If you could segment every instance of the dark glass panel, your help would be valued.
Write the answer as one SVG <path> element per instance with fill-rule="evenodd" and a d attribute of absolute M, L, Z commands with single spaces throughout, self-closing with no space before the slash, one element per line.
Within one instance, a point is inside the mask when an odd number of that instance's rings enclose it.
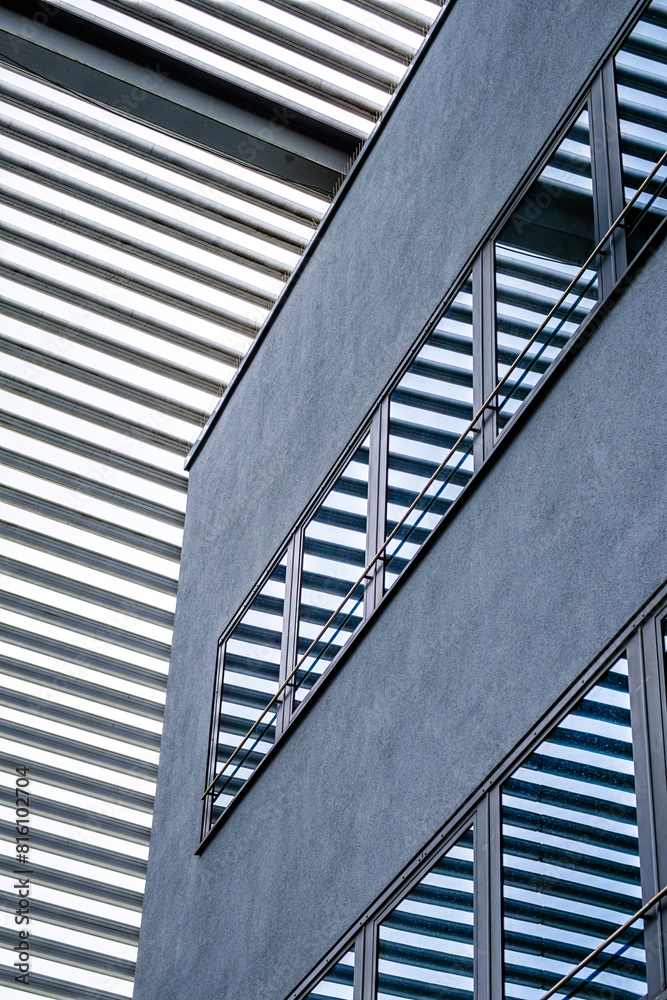
<path fill-rule="evenodd" d="M 615 58 L 620 137 L 626 202 L 630 200 L 667 148 L 667 2 L 652 2 Z M 629 259 L 634 257 L 667 213 L 667 166 L 663 166 L 628 214 L 626 229 Z"/>
<path fill-rule="evenodd" d="M 473 993 L 473 832 L 471 828 L 432 868 L 380 925 L 378 935 L 378 963 L 377 1000 L 390 1000 L 397 997 L 406 1000 L 471 1000 Z"/>
<path fill-rule="evenodd" d="M 353 1000 L 354 966 L 354 948 L 351 948 L 323 978 L 308 995 L 306 1000 Z"/>
<path fill-rule="evenodd" d="M 285 593 L 286 563 L 284 557 L 225 644 L 222 696 L 218 727 L 215 773 L 219 771 L 278 690 Z M 270 711 L 215 785 L 211 819 L 213 824 L 275 742 L 275 712 Z"/>
<path fill-rule="evenodd" d="M 473 415 L 472 319 L 472 278 L 469 278 L 390 397 L 387 516 L 387 536 L 394 529 L 470 422 Z M 390 587 L 465 486 L 473 473 L 472 434 L 454 454 L 387 548 L 385 586 Z"/>
<path fill-rule="evenodd" d="M 305 529 L 300 606 L 298 656 L 303 655 L 364 570 L 366 561 L 369 442 L 368 437 L 350 462 Z M 360 584 L 305 660 L 296 676 L 295 702 L 299 702 L 305 698 L 317 679 L 363 618 L 364 585 Z"/>
<path fill-rule="evenodd" d="M 630 719 L 627 661 L 620 659 L 502 787 L 505 996 L 522 1000 L 537 1000 L 641 907 L 635 784 Z M 638 922 L 577 976 L 559 996 L 573 995 L 588 1000 L 635 1000 L 647 993 L 642 921 Z"/>
<path fill-rule="evenodd" d="M 579 271 L 596 245 L 595 235 L 588 112 L 584 110 L 497 239 L 495 250 L 498 378 L 504 376 Z M 582 276 L 508 379 L 498 397 L 498 428 L 502 428 L 551 365 L 598 299 L 597 269 L 595 263 Z"/>

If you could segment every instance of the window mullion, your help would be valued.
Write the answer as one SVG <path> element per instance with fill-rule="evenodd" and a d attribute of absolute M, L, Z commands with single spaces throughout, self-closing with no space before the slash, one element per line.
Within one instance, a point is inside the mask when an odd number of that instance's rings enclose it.
<path fill-rule="evenodd" d="M 496 339 L 494 253 L 493 242 L 489 241 L 483 248 L 473 267 L 473 413 L 477 412 L 496 384 Z M 489 455 L 494 446 L 496 435 L 495 408 L 490 407 L 475 428 L 474 451 L 474 467 L 476 471 Z"/>
<path fill-rule="evenodd" d="M 368 490 L 366 564 L 370 562 L 384 542 L 386 522 L 388 445 L 389 431 L 389 395 L 381 402 L 372 419 L 370 431 L 369 466 L 369 479 Z M 384 592 L 384 560 L 380 559 L 376 564 L 366 584 L 364 606 L 364 618 L 368 616 L 382 599 Z"/>
<path fill-rule="evenodd" d="M 593 82 L 589 104 L 592 166 L 596 229 L 596 241 L 600 240 L 609 229 L 624 207 L 623 179 L 613 60 L 609 60 Z M 605 298 L 627 267 L 624 226 L 619 226 L 602 252 L 600 266 L 600 298 Z"/>
<path fill-rule="evenodd" d="M 474 958 L 474 1000 L 492 1000 L 491 972 L 491 941 L 493 932 L 491 920 L 490 888 L 491 880 L 491 866 L 489 800 L 488 794 L 482 800 L 476 811 L 474 821 Z"/>
<path fill-rule="evenodd" d="M 208 756 L 206 778 L 206 786 L 208 786 L 215 776 L 217 771 L 217 749 L 219 734 L 224 668 L 224 662 L 226 642 L 219 642 L 217 650 L 214 691 L 208 748 Z M 202 839 L 210 829 L 213 800 L 211 795 L 207 795 L 204 801 L 201 835 Z"/>
<path fill-rule="evenodd" d="M 637 816 L 642 896 L 644 903 L 660 890 L 659 854 L 660 850 L 658 832 L 661 828 L 656 822 L 653 793 L 655 789 L 652 772 L 653 767 L 649 717 L 651 699 L 649 689 L 654 684 L 648 679 L 655 673 L 650 641 L 646 643 L 642 630 L 637 630 L 630 639 L 627 649 L 635 782 L 637 801 Z M 653 911 L 644 919 L 645 931 L 646 967 L 648 995 L 655 996 L 664 986 L 663 961 L 660 948 L 661 926 L 662 921 L 659 913 Z"/>
<path fill-rule="evenodd" d="M 660 615 L 648 618 L 640 630 L 642 677 L 642 691 L 644 695 L 644 717 L 646 721 L 646 740 L 650 786 L 648 798 L 651 805 L 652 871 L 656 892 L 667 884 L 667 840 L 664 833 L 667 828 L 667 699 L 662 627 L 661 618 L 665 611 Z M 667 988 L 667 904 L 664 899 L 652 921 L 655 946 L 660 958 L 659 976 L 662 990 Z"/>
<path fill-rule="evenodd" d="M 296 665 L 298 653 L 300 590 L 303 549 L 303 529 L 298 529 L 288 544 L 287 555 L 285 599 L 279 674 L 279 685 L 283 684 Z M 276 720 L 276 740 L 283 733 L 289 723 L 294 707 L 294 684 L 289 684 L 285 690 L 280 702 Z"/>
<path fill-rule="evenodd" d="M 377 964 L 377 928 L 376 921 L 371 919 L 365 923 L 357 938 L 355 948 L 355 971 L 353 1000 L 375 1000 L 376 994 Z"/>

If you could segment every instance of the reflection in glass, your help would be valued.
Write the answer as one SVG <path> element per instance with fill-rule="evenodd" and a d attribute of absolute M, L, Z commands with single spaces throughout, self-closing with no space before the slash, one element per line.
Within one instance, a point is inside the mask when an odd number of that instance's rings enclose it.
<path fill-rule="evenodd" d="M 502 377 L 540 326 L 595 247 L 594 213 L 588 112 L 584 110 L 499 236 L 495 249 L 498 378 Z M 598 279 L 596 266 L 592 264 L 583 275 L 509 378 L 498 398 L 498 428 L 502 428 L 551 365 L 598 299 Z"/>
<path fill-rule="evenodd" d="M 394 529 L 462 433 L 473 417 L 472 315 L 472 279 L 469 278 L 390 397 L 387 515 L 387 535 Z M 454 454 L 387 548 L 385 586 L 390 586 L 465 487 L 473 472 L 472 434 Z"/>
<path fill-rule="evenodd" d="M 615 61 L 621 149 L 626 203 L 630 200 L 667 148 L 667 3 L 655 2 L 650 5 L 617 55 Z M 634 257 L 667 213 L 667 165 L 663 165 L 628 215 L 626 233 L 629 260 Z"/>
<path fill-rule="evenodd" d="M 285 592 L 286 562 L 283 558 L 225 644 L 222 695 L 219 716 L 215 762 L 209 780 L 221 769 L 278 690 Z M 275 742 L 275 711 L 270 711 L 214 786 L 211 814 L 211 824 L 215 822 Z"/>
<path fill-rule="evenodd" d="M 354 948 L 348 951 L 307 996 L 306 1000 L 353 1000 L 354 960 Z"/>
<path fill-rule="evenodd" d="M 369 443 L 368 437 L 354 456 L 305 529 L 299 622 L 298 657 L 303 655 L 364 570 L 366 561 Z M 362 582 L 356 589 L 304 662 L 296 676 L 295 699 L 297 703 L 304 699 L 317 679 L 363 618 L 364 586 Z"/>
<path fill-rule="evenodd" d="M 635 786 L 630 719 L 627 661 L 621 658 L 502 787 L 505 997 L 537 1000 L 633 914 L 641 905 Z M 637 922 L 567 985 L 560 997 L 571 994 L 589 1000 L 633 1000 L 647 993 L 642 921 Z"/>
<path fill-rule="evenodd" d="M 471 827 L 458 841 L 432 868 L 382 923 L 379 928 L 377 994 L 378 1000 L 398 997 L 413 1000 L 469 1000 L 473 995 L 473 832 Z"/>

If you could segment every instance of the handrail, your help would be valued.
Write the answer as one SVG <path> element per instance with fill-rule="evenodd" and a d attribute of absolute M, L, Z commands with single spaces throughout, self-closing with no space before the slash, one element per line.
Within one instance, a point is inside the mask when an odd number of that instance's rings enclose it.
<path fill-rule="evenodd" d="M 201 799 L 205 799 L 268 712 L 278 701 L 314 648 L 359 586 L 368 578 L 378 561 L 384 557 L 385 550 L 464 441 L 484 414 L 491 406 L 492 402 L 571 292 L 612 235 L 621 224 L 627 214 L 667 160 L 667 149 L 663 154 L 587 259 L 535 332 L 501 378 L 435 471 L 381 546 L 333 613 L 284 681 L 250 729 L 202 794 Z"/>
<path fill-rule="evenodd" d="M 540 1000 L 548 1000 L 573 978 L 579 972 L 639 919 L 663 898 L 667 895 L 667 886 L 665 886 L 645 904 L 630 918 L 621 926 L 616 929 L 609 937 L 590 953 L 573 969 L 540 998 Z"/>

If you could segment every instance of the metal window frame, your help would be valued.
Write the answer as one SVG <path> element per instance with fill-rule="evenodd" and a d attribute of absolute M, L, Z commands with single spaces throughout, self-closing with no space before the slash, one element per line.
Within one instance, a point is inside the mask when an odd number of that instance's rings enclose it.
<path fill-rule="evenodd" d="M 390 397 L 458 293 L 472 275 L 473 315 L 473 413 L 489 395 L 497 381 L 497 331 L 495 301 L 495 245 L 500 233 L 582 112 L 588 110 L 596 240 L 602 237 L 625 204 L 624 197 L 614 62 L 616 55 L 652 0 L 641 0 L 621 28 L 596 69 L 558 124 L 557 128 L 494 223 L 434 311 L 376 403 L 311 500 L 288 537 L 287 551 L 300 553 L 288 576 L 290 587 L 286 587 L 280 683 L 284 682 L 297 662 L 301 564 L 303 557 L 303 535 L 306 527 L 365 438 L 370 435 L 366 561 L 370 561 L 385 540 Z M 495 406 L 483 415 L 481 428 L 474 433 L 473 482 L 499 445 L 539 396 L 537 391 L 580 345 L 582 335 L 590 336 L 614 296 L 622 279 L 642 261 L 646 249 L 665 228 L 662 224 L 628 264 L 624 228 L 619 227 L 612 238 L 608 252 L 602 253 L 598 271 L 599 299 L 535 388 L 529 394 L 499 433 Z M 294 685 L 290 685 L 279 703 L 275 743 L 213 826 L 204 832 L 196 852 L 201 852 L 291 724 L 319 691 L 389 592 L 384 589 L 384 560 L 379 561 L 365 587 L 362 619 L 298 706 L 294 701 Z M 275 557 L 218 642 L 224 642 L 242 618 L 282 557 Z M 452 505 L 429 539 L 461 504 L 467 487 Z M 392 592 L 414 561 L 414 557 L 391 587 Z M 223 682 L 216 672 L 216 685 Z"/>
<path fill-rule="evenodd" d="M 666 879 L 667 842 L 660 836 L 667 813 L 667 761 L 665 756 L 667 727 L 667 657 L 663 651 L 663 628 L 667 622 L 667 580 L 630 620 L 459 809 L 300 983 L 286 996 L 285 1000 L 304 1000 L 340 956 L 356 941 L 354 1000 L 376 1000 L 377 938 L 379 925 L 472 824 L 474 829 L 474 1000 L 489 1000 L 503 995 L 502 846 L 502 822 L 500 800 L 502 785 L 578 704 L 620 657 L 627 654 L 631 705 L 631 715 L 636 782 L 646 781 L 645 794 L 637 796 L 643 902 L 651 898 Z M 667 940 L 664 931 L 667 920 L 667 899 L 663 900 L 657 913 L 645 918 L 648 1000 L 663 1000 L 667 962 Z"/>

